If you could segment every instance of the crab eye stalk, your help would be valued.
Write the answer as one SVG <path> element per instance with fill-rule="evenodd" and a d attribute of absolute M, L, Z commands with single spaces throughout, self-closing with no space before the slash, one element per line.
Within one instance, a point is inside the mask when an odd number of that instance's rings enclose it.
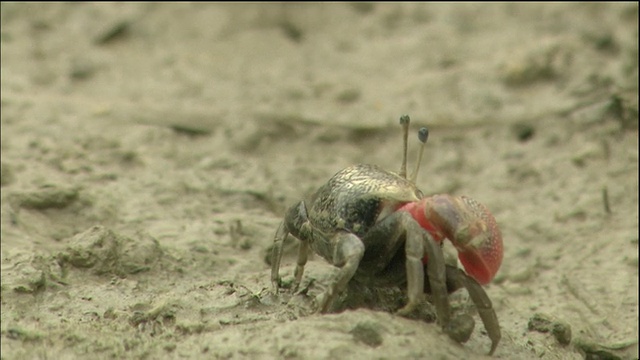
<path fill-rule="evenodd" d="M 418 135 L 419 141 L 423 144 L 425 144 L 428 138 L 429 134 L 429 132 L 427 128 L 425 127 L 423 127 L 419 129 Z"/>
<path fill-rule="evenodd" d="M 408 133 L 410 121 L 410 117 L 407 115 L 402 115 L 399 121 L 403 129 L 403 158 L 399 175 L 403 178 L 407 178 L 407 161 L 408 139 Z"/>
<path fill-rule="evenodd" d="M 426 127 L 419 128 L 418 138 L 421 143 L 420 150 L 419 148 L 418 158 L 415 169 L 409 180 L 415 184 L 419 170 L 423 155 L 426 145 L 427 139 L 428 141 L 429 132 Z"/>

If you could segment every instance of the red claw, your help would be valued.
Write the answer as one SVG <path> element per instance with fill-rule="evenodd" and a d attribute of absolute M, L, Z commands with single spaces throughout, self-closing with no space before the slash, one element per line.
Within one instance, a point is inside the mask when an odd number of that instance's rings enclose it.
<path fill-rule="evenodd" d="M 487 284 L 492 280 L 501 266 L 503 255 L 503 247 L 502 236 L 495 219 L 485 206 L 466 196 L 435 195 L 416 202 L 408 203 L 399 208 L 399 210 L 408 211 L 417 222 L 439 242 L 446 238 L 450 240 L 458 251 L 458 257 L 468 274 L 481 284 Z"/>

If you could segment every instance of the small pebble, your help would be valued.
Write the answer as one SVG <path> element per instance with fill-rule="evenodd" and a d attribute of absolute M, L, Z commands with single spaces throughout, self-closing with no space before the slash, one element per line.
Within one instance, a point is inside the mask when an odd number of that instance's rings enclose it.
<path fill-rule="evenodd" d="M 528 327 L 529 331 L 536 331 L 544 333 L 551 332 L 559 343 L 563 345 L 570 344 L 572 335 L 570 324 L 557 320 L 546 314 L 537 313 L 529 320 Z"/>
<path fill-rule="evenodd" d="M 475 322 L 471 316 L 467 314 L 465 314 L 458 316 L 454 317 L 449 324 L 445 327 L 445 331 L 449 336 L 452 339 L 460 343 L 464 343 L 469 340 L 470 337 L 473 332 L 475 326 Z"/>
<path fill-rule="evenodd" d="M 377 323 L 367 322 L 361 322 L 356 325 L 350 332 L 356 342 L 361 342 L 368 345 L 372 347 L 376 347 L 382 344 L 383 340 L 382 336 L 380 333 L 380 327 Z"/>

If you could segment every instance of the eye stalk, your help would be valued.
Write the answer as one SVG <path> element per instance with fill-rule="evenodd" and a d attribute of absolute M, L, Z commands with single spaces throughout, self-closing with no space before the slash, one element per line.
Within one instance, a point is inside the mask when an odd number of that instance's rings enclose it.
<path fill-rule="evenodd" d="M 418 137 L 421 144 L 419 151 L 415 169 L 410 178 L 410 182 L 416 183 L 417 177 L 422 159 L 429 133 L 428 129 L 425 127 L 419 128 Z"/>
<path fill-rule="evenodd" d="M 399 174 L 401 177 L 406 179 L 407 175 L 407 162 L 408 140 L 408 134 L 410 121 L 410 117 L 407 115 L 402 115 L 400 118 L 400 123 L 402 127 L 403 131 L 403 158 Z"/>
<path fill-rule="evenodd" d="M 408 141 L 408 136 L 410 121 L 410 117 L 407 115 L 402 115 L 399 121 L 402 127 L 403 131 L 403 158 L 399 175 L 403 178 L 407 179 L 407 163 Z M 418 132 L 418 138 L 421 143 L 421 146 L 419 150 L 418 157 L 414 171 L 408 179 L 415 184 L 419 170 L 423 155 L 426 143 L 428 139 L 429 133 L 428 129 L 425 127 L 421 127 Z"/>

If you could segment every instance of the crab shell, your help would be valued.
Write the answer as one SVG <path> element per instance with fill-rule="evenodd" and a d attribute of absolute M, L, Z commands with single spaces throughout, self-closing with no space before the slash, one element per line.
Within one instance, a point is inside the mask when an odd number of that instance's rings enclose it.
<path fill-rule="evenodd" d="M 501 265 L 503 257 L 503 243 L 501 234 L 494 217 L 485 206 L 466 196 L 436 195 L 405 204 L 397 210 L 409 212 L 415 220 L 439 242 L 446 238 L 450 240 L 458 252 L 458 257 L 468 274 L 482 285 L 489 283 L 495 276 Z M 426 258 L 422 260 L 426 262 Z"/>

